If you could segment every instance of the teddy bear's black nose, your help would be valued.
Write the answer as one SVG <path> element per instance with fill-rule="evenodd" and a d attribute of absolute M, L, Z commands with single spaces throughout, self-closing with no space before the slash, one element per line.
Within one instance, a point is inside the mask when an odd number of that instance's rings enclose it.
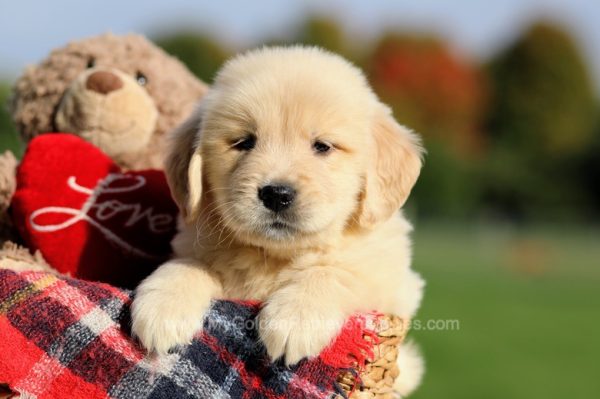
<path fill-rule="evenodd" d="M 282 211 L 290 207 L 294 200 L 296 192 L 292 187 L 285 185 L 267 185 L 262 187 L 258 191 L 258 196 L 266 208 L 276 212 Z"/>
<path fill-rule="evenodd" d="M 120 78 L 116 75 L 110 72 L 104 71 L 97 71 L 89 75 L 86 82 L 86 88 L 88 89 L 104 95 L 119 89 L 124 85 Z"/>

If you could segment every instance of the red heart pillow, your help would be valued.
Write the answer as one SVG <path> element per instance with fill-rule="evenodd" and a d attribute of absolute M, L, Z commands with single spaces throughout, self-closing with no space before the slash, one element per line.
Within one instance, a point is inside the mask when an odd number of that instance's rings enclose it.
<path fill-rule="evenodd" d="M 177 208 L 171 197 L 163 171 L 149 170 L 123 173 L 110 158 L 93 145 L 74 135 L 58 133 L 41 135 L 30 142 L 17 173 L 17 189 L 12 202 L 13 219 L 26 243 L 33 249 L 39 249 L 48 263 L 59 271 L 79 278 L 107 282 L 118 286 L 133 287 L 171 254 L 170 242 L 176 230 Z"/>

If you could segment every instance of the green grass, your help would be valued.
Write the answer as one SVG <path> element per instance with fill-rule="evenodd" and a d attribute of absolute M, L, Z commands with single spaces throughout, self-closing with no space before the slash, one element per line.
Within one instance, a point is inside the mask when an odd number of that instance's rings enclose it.
<path fill-rule="evenodd" d="M 410 335 L 421 345 L 427 362 L 427 373 L 422 385 L 413 398 L 507 399 L 532 398 L 556 399 L 573 398 L 600 398 L 600 230 L 579 228 L 553 228 L 516 231 L 509 228 L 488 228 L 424 225 L 415 227 L 415 267 L 427 280 L 426 295 L 417 319 L 459 320 L 460 329 L 452 331 L 428 330 L 412 331 Z"/>

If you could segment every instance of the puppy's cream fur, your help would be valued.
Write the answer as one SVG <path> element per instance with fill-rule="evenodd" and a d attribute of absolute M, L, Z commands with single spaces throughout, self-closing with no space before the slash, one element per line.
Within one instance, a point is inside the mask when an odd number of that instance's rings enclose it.
<path fill-rule="evenodd" d="M 150 351 L 164 352 L 175 345 L 187 343 L 202 326 L 202 316 L 212 298 L 242 298 L 266 301 L 258 318 L 260 336 L 272 358 L 284 357 L 289 365 L 306 356 L 316 356 L 337 334 L 342 323 L 352 312 L 376 310 L 411 318 L 419 306 L 424 281 L 410 269 L 411 253 L 409 234 L 412 226 L 398 213 L 420 173 L 421 151 L 418 138 L 394 120 L 388 107 L 380 103 L 360 71 L 342 58 L 315 48 L 263 48 L 239 56 L 226 63 L 194 115 L 174 132 L 166 167 L 170 188 L 183 213 L 181 231 L 172 243 L 177 257 L 163 265 L 139 286 L 133 306 L 133 331 Z M 264 208 L 256 192 L 261 186 L 274 183 L 293 185 L 298 194 L 291 208 L 281 215 Z M 409 374 L 411 381 L 399 381 L 404 395 L 418 384 L 422 368 Z M 256 137 L 255 147 L 247 151 L 236 150 L 234 144 L 250 134 Z M 318 140 L 333 146 L 329 153 L 317 153 L 312 145 Z"/>

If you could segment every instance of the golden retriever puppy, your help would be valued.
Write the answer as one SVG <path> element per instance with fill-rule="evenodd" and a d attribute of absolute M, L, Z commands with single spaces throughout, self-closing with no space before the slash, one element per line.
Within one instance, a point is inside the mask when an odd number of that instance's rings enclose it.
<path fill-rule="evenodd" d="M 132 310 L 133 332 L 148 350 L 163 353 L 175 345 L 188 343 L 201 327 L 203 316 L 213 298 L 239 298 L 265 301 L 258 317 L 258 333 L 272 359 L 284 357 L 287 364 L 294 364 L 304 357 L 316 355 L 334 339 L 345 319 L 354 312 L 376 310 L 411 318 L 421 301 L 423 281 L 411 268 L 410 225 L 398 212 L 420 173 L 422 151 L 417 137 L 394 120 L 388 107 L 380 102 L 359 70 L 340 57 L 317 48 L 301 47 L 274 47 L 251 51 L 227 61 L 194 115 L 174 132 L 166 166 L 170 187 L 183 215 L 180 232 L 173 241 L 176 258 L 162 265 L 138 287 Z M 402 382 L 405 392 L 415 387 L 420 377 L 420 371 L 409 373 L 414 381 Z M 420 361 L 416 357 L 410 367 L 420 370 Z"/>

